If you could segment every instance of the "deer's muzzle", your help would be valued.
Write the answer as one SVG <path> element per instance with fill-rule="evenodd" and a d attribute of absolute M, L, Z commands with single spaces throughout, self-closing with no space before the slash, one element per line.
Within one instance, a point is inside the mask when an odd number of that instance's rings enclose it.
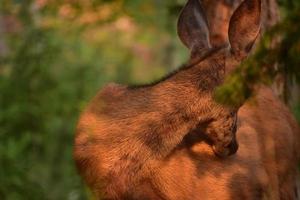
<path fill-rule="evenodd" d="M 238 144 L 235 138 L 226 146 L 215 145 L 213 146 L 213 150 L 215 154 L 216 155 L 221 158 L 226 157 L 232 155 L 236 153 L 238 149 Z"/>

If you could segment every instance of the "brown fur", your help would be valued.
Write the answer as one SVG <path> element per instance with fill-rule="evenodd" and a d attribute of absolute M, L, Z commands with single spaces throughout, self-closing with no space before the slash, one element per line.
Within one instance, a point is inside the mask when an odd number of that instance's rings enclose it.
<path fill-rule="evenodd" d="M 181 39 L 191 51 L 191 64 L 185 67 L 156 83 L 138 87 L 130 87 L 113 84 L 107 86 L 99 92 L 82 114 L 78 124 L 74 150 L 74 158 L 80 173 L 98 198 L 111 199 L 179 200 L 190 199 L 272 199 L 296 199 L 296 165 L 298 153 L 299 127 L 287 109 L 273 94 L 269 88 L 262 86 L 258 88 L 256 96 L 239 109 L 220 105 L 213 100 L 212 95 L 214 88 L 222 83 L 225 75 L 236 66 L 249 50 L 248 46 L 253 43 L 256 37 L 253 30 L 260 29 L 254 14 L 260 15 L 258 0 L 253 4 L 248 0 L 236 12 L 235 16 L 242 15 L 241 11 L 246 12 L 242 19 L 247 21 L 251 34 L 235 34 L 234 30 L 238 31 L 244 24 L 240 22 L 232 22 L 231 34 L 240 37 L 235 43 L 231 38 L 231 49 L 224 47 L 211 50 L 207 37 L 195 38 L 196 33 L 206 37 L 205 19 L 199 19 L 198 15 L 204 17 L 198 0 L 189 0 L 179 21 L 178 28 L 188 29 L 180 35 Z M 225 156 L 233 153 L 237 150 L 236 137 L 236 116 L 238 116 L 237 139 L 240 145 L 238 152 L 233 156 L 225 159 L 219 158 L 215 154 Z M 195 24 L 196 31 L 191 27 L 188 23 Z M 247 32 L 247 27 L 242 27 L 243 31 Z M 254 22 L 251 27 L 251 20 L 255 18 Z M 196 14 L 201 11 L 201 15 Z"/>

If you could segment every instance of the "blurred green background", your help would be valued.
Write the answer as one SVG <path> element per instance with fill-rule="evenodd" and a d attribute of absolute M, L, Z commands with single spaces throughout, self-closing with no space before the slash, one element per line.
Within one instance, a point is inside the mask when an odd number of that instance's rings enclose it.
<path fill-rule="evenodd" d="M 80 112 L 91 98 L 107 82 L 129 83 L 147 82 L 159 77 L 165 73 L 183 62 L 187 57 L 187 53 L 175 36 L 175 20 L 178 10 L 172 7 L 185 2 L 142 0 L 89 1 L 83 0 L 79 1 L 17 0 L 1 0 L 0 31 L 0 169 L 0 199 L 16 200 L 21 199 L 56 199 L 87 199 L 85 188 L 76 172 L 72 158 L 72 146 L 76 121 Z"/>
<path fill-rule="evenodd" d="M 72 158 L 72 146 L 76 121 L 80 112 L 92 96 L 105 84 L 109 82 L 128 83 L 144 83 L 160 77 L 164 74 L 182 64 L 188 57 L 186 49 L 179 42 L 176 36 L 176 19 L 184 0 L 101 0 L 95 1 L 79 0 L 75 1 L 69 0 L 64 1 L 52 0 L 1 0 L 0 7 L 0 139 L 0 199 L 7 200 L 30 199 L 73 200 L 89 198 L 89 194 L 76 172 Z M 294 112 L 300 114 L 299 109 Z"/>

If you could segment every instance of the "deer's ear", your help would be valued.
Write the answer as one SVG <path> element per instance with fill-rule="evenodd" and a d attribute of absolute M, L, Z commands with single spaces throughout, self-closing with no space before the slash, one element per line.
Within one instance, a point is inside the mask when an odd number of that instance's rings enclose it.
<path fill-rule="evenodd" d="M 192 54 L 201 53 L 201 51 L 205 50 L 210 48 L 209 35 L 209 30 L 207 20 L 202 7 L 201 3 L 197 0 L 188 0 L 187 4 L 185 6 L 181 12 L 180 16 L 178 21 L 177 30 L 179 37 L 185 46 L 186 46 L 191 50 Z"/>
<path fill-rule="evenodd" d="M 241 60 L 247 56 L 260 32 L 261 18 L 261 0 L 245 0 L 237 9 L 234 13 L 230 21 L 229 30 L 229 39 L 231 47 L 232 52 L 236 58 Z"/>

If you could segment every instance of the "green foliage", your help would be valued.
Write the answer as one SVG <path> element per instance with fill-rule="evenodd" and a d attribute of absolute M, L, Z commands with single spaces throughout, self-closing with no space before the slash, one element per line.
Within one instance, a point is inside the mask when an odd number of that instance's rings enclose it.
<path fill-rule="evenodd" d="M 299 123 L 300 121 L 300 104 L 296 105 L 298 106 L 295 106 L 293 110 L 294 110 L 294 113 Z"/>
<path fill-rule="evenodd" d="M 1 92 L 0 137 L 1 154 L 0 159 L 1 164 L 0 189 L 0 193 L 1 199 L 45 199 L 45 197 L 51 199 L 66 198 L 81 187 L 80 181 L 75 172 L 72 161 L 72 150 L 70 145 L 73 139 L 72 135 L 76 118 L 74 113 L 78 113 L 79 104 L 82 99 L 79 88 L 74 88 L 73 82 L 75 77 L 65 69 L 61 69 L 58 75 L 56 70 L 60 68 L 60 55 L 62 48 L 60 47 L 55 35 L 52 31 L 32 27 L 32 29 L 25 33 L 14 38 L 14 51 L 12 51 L 5 63 L 6 73 L 2 74 L 0 81 Z M 70 193 L 62 193 L 61 188 L 65 188 Z M 70 147 L 65 147 L 67 143 Z M 76 193 L 73 195 L 80 195 Z"/>

